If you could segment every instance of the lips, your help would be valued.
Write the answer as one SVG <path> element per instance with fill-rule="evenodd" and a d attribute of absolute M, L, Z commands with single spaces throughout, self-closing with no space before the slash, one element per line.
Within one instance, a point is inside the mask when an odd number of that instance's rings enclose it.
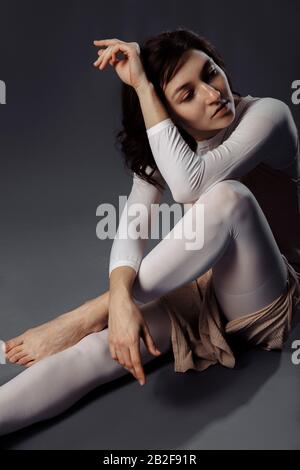
<path fill-rule="evenodd" d="M 214 117 L 217 113 L 217 112 L 226 106 L 226 104 L 230 101 L 228 100 L 227 100 L 221 104 L 216 110 L 214 114 L 211 116 Z"/>

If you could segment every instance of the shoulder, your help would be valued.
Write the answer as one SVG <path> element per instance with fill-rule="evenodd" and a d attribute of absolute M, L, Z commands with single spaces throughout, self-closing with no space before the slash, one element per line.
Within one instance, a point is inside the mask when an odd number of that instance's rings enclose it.
<path fill-rule="evenodd" d="M 273 147 L 278 149 L 278 152 L 285 152 L 295 155 L 298 145 L 299 137 L 297 128 L 290 107 L 283 101 L 279 99 L 271 97 L 256 98 L 248 95 L 246 98 L 246 104 L 242 112 L 241 122 L 240 120 L 241 129 L 246 133 L 248 132 L 272 137 Z"/>
<path fill-rule="evenodd" d="M 260 98 L 249 95 L 244 98 L 244 105 L 237 120 L 243 130 L 253 129 L 259 132 L 265 130 L 269 135 L 270 131 L 274 135 L 279 135 L 293 141 L 294 145 L 297 145 L 298 135 L 298 131 L 290 107 L 283 101 L 279 99 L 271 97 L 264 97 Z"/>
<path fill-rule="evenodd" d="M 265 119 L 269 119 L 271 121 L 275 124 L 279 124 L 288 121 L 293 120 L 292 114 L 290 109 L 288 105 L 283 101 L 279 99 L 272 97 L 253 98 L 251 97 L 246 104 L 244 116 L 256 118 L 261 117 Z"/>

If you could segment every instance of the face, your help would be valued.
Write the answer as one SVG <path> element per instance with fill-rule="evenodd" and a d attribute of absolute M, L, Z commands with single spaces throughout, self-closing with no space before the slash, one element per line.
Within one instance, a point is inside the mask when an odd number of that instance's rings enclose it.
<path fill-rule="evenodd" d="M 226 75 L 220 67 L 205 53 L 201 51 L 193 49 L 186 52 L 185 55 L 186 60 L 171 81 L 162 88 L 166 97 L 171 118 L 197 140 L 199 141 L 210 138 L 214 135 L 221 129 L 229 126 L 234 119 L 235 115 L 235 101 L 228 83 Z M 229 101 L 221 111 L 214 115 L 218 108 L 225 100 Z"/>

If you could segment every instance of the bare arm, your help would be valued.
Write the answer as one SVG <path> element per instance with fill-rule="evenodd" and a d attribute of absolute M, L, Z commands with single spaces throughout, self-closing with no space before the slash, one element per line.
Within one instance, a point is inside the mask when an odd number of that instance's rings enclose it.
<path fill-rule="evenodd" d="M 148 81 L 146 81 L 135 89 L 139 99 L 143 115 L 146 128 L 147 129 L 170 117 L 160 100 L 156 92 L 152 83 Z"/>
<path fill-rule="evenodd" d="M 109 280 L 109 291 L 112 296 L 116 295 L 125 299 L 129 297 L 132 298 L 132 288 L 136 274 L 136 270 L 129 266 L 119 266 L 112 270 Z"/>

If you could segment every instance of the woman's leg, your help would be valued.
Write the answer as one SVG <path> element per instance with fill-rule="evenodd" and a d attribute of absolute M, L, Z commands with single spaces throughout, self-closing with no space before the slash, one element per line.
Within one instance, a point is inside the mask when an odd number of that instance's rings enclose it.
<path fill-rule="evenodd" d="M 101 295 L 88 301 L 76 308 L 59 316 L 52 320 L 36 327 L 31 328 L 20 335 L 6 342 L 6 358 L 11 362 L 25 365 L 29 364 L 21 361 L 26 356 L 30 362 L 30 364 L 52 354 L 59 352 L 75 344 L 88 334 L 101 331 L 107 327 L 108 315 L 109 291 L 107 291 Z"/>
<path fill-rule="evenodd" d="M 235 180 L 226 180 L 216 184 L 203 194 L 199 198 L 177 223 L 169 234 L 148 253 L 143 259 L 133 286 L 133 293 L 136 301 L 142 303 L 163 295 L 205 273 L 208 269 L 212 268 L 214 286 L 218 300 L 228 320 L 253 312 L 265 306 L 282 294 L 286 286 L 287 276 L 286 267 L 266 218 L 252 192 L 243 184 Z M 201 230 L 204 236 L 203 247 L 199 242 L 199 249 L 187 250 L 186 228 L 190 233 L 193 227 L 201 241 Z M 204 221 L 196 217 L 198 204 L 204 204 Z M 183 234 L 179 239 L 178 234 Z"/>
<path fill-rule="evenodd" d="M 256 199 L 246 186 L 235 180 L 227 180 L 218 183 L 200 196 L 193 206 L 184 215 L 174 227 L 172 231 L 145 256 L 142 261 L 133 286 L 134 298 L 142 304 L 159 297 L 205 273 L 208 269 L 212 268 L 214 286 L 218 300 L 228 320 L 253 312 L 267 305 L 284 291 L 287 277 L 286 267 L 267 221 Z M 16 362 L 30 356 L 38 359 L 76 343 L 78 333 L 84 336 L 90 332 L 89 327 L 99 328 L 91 331 L 100 331 L 99 319 L 107 316 L 108 302 L 108 291 L 90 304 L 89 326 L 83 326 L 86 306 L 81 306 L 78 316 L 68 315 L 68 322 L 63 327 L 55 321 L 51 330 L 45 325 L 43 331 L 34 329 L 12 341 L 13 347 L 9 352 L 9 357 Z M 194 230 L 199 235 L 203 230 L 204 236 L 204 245 L 196 250 L 188 250 L 186 245 L 189 240 L 185 237 L 175 238 L 174 233 L 182 234 L 183 228 Z M 196 219 L 196 209 L 199 204 L 204 204 L 204 221 Z M 48 351 L 42 351 L 41 342 Z M 57 328 L 63 334 L 57 335 Z M 61 338 L 59 345 L 56 341 Z"/>
<path fill-rule="evenodd" d="M 0 435 L 14 431 L 34 423 L 57 415 L 65 410 L 94 388 L 129 373 L 125 368 L 111 358 L 108 343 L 108 328 L 98 333 L 93 333 L 85 337 L 75 345 L 63 351 L 50 356 L 43 359 L 24 371 L 4 385 L 0 387 Z M 155 300 L 140 307 L 155 343 L 163 354 L 171 348 L 171 327 L 169 317 L 159 302 Z M 156 358 L 147 349 L 142 339 L 140 340 L 140 348 L 143 365 Z"/>

